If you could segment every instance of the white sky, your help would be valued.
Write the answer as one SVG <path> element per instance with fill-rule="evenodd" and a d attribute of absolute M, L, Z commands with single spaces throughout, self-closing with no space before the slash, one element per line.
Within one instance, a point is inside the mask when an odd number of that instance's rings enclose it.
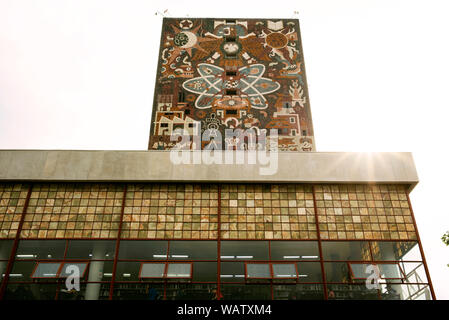
<path fill-rule="evenodd" d="M 449 2 L 444 0 L 365 1 L 355 0 L 233 1 L 130 1 L 0 0 L 0 149 L 86 149 L 143 150 L 147 148 L 162 18 L 155 12 L 168 10 L 166 16 L 268 18 L 300 18 L 301 29 L 315 134 L 318 151 L 412 151 L 421 181 L 410 196 L 438 299 L 449 299 L 449 247 L 444 246 L 439 237 L 449 228 L 449 193 L 444 187 L 449 180 L 448 161 L 448 132 L 449 18 Z"/>

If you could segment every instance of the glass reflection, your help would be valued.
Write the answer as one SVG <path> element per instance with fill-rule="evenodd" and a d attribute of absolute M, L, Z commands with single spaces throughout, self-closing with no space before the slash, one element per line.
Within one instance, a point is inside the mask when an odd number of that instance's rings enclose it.
<path fill-rule="evenodd" d="M 66 258 L 69 259 L 80 259 L 103 260 L 113 260 L 115 253 L 115 241 L 93 240 L 74 240 L 68 242 L 68 248 Z"/>
<path fill-rule="evenodd" d="M 11 247 L 12 249 L 13 241 L 11 240 L 4 240 L 0 241 L 0 283 L 1 283 L 3 279 L 3 275 L 5 272 L 7 268 L 8 261 L 10 257 Z"/>
<path fill-rule="evenodd" d="M 395 284 L 383 284 L 381 290 L 381 298 L 385 300 L 431 300 L 431 294 L 428 285 L 417 285 Z"/>
<path fill-rule="evenodd" d="M 170 241 L 170 247 L 169 260 L 190 260 L 194 259 L 199 260 L 213 260 L 217 259 L 217 241 Z"/>
<path fill-rule="evenodd" d="M 64 256 L 66 241 L 64 240 L 20 240 L 18 248 L 16 254 L 16 259 L 62 259 Z"/>
<path fill-rule="evenodd" d="M 318 243 L 314 241 L 271 241 L 271 259 L 274 260 L 319 260 L 319 256 Z"/>
<path fill-rule="evenodd" d="M 397 261 L 401 260 L 406 261 L 420 261 L 422 260 L 421 256 L 417 242 L 410 242 L 412 241 L 404 242 L 374 241 L 371 244 L 371 250 L 373 255 L 373 259 L 379 261 Z"/>
<path fill-rule="evenodd" d="M 369 247 L 369 243 L 362 241 L 323 241 L 322 244 L 323 259 L 326 260 L 354 261 L 367 261 L 371 260 L 371 257 Z"/>
<path fill-rule="evenodd" d="M 130 241 L 120 241 L 119 255 L 118 259 L 130 259 L 153 260 L 163 260 L 167 259 L 167 255 L 168 241 Z"/>
<path fill-rule="evenodd" d="M 224 260 L 268 260 L 269 256 L 268 241 L 221 241 L 221 259 Z"/>

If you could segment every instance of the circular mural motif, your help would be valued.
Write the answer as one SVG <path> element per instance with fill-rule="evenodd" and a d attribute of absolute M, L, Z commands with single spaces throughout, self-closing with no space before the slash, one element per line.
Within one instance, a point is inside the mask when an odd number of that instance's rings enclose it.
<path fill-rule="evenodd" d="M 177 46 L 183 46 L 187 44 L 188 40 L 188 38 L 186 34 L 181 32 L 181 33 L 176 34 L 174 38 L 174 44 Z"/>
<path fill-rule="evenodd" d="M 267 34 L 266 41 L 266 42 L 270 47 L 278 49 L 281 48 L 285 47 L 288 43 L 288 39 L 287 38 L 284 34 L 277 32 L 276 32 L 268 35 Z"/>
<path fill-rule="evenodd" d="M 207 63 L 199 63 L 196 71 L 201 76 L 185 81 L 182 85 L 186 91 L 199 95 L 195 101 L 195 107 L 199 109 L 208 109 L 212 107 L 213 99 L 224 97 L 225 88 L 228 82 L 223 80 L 223 75 L 225 71 L 223 68 Z M 262 77 L 265 71 L 265 66 L 262 64 L 253 64 L 239 69 L 239 74 L 246 79 L 243 81 L 237 81 L 231 87 L 245 94 L 251 102 L 251 108 L 260 109 L 264 109 L 268 108 L 267 99 L 263 96 L 277 91 L 280 87 L 280 83 L 267 78 Z M 237 101 L 233 96 L 233 101 Z"/>
<path fill-rule="evenodd" d="M 194 23 L 190 20 L 187 20 L 185 19 L 180 21 L 179 26 L 180 28 L 185 30 L 188 29 L 192 28 L 193 24 Z"/>
<path fill-rule="evenodd" d="M 188 32 L 184 31 L 186 32 L 181 32 L 175 35 L 174 40 L 174 44 L 179 47 L 184 48 L 188 48 L 192 47 L 196 44 L 197 40 L 197 39 L 196 35 L 191 32 Z"/>

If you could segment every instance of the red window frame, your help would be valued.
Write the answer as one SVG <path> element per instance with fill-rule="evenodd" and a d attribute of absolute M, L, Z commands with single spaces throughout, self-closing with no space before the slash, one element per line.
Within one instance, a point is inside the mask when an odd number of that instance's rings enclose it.
<path fill-rule="evenodd" d="M 59 271 L 58 274 L 58 278 L 67 278 L 65 277 L 61 277 L 61 275 L 60 275 L 62 271 L 63 266 L 67 264 L 85 263 L 86 265 L 86 266 L 82 275 L 80 275 L 80 278 L 84 278 L 85 275 L 90 265 L 90 261 L 63 261 L 62 263 L 61 261 L 61 266 Z"/>
<path fill-rule="evenodd" d="M 394 278 L 382 277 L 381 274 L 379 279 L 386 280 L 402 280 L 406 279 L 406 276 L 399 263 L 397 262 L 378 262 L 374 263 L 366 262 L 360 263 L 362 262 L 347 262 L 352 280 L 364 280 L 368 279 L 368 276 L 363 278 L 355 278 L 354 273 L 351 265 L 354 264 L 369 265 L 373 265 L 377 266 L 385 264 L 390 265 L 397 265 L 402 276 L 401 278 Z"/>
<path fill-rule="evenodd" d="M 249 280 L 266 279 L 272 279 L 272 273 L 271 266 L 269 262 L 246 262 L 244 263 L 245 269 L 245 280 Z M 248 277 L 247 265 L 249 264 L 261 264 L 268 265 L 269 269 L 270 275 L 269 277 Z"/>
<path fill-rule="evenodd" d="M 297 269 L 297 264 L 293 262 L 245 262 L 245 280 L 256 280 L 261 279 L 265 280 L 266 279 L 275 280 L 290 279 L 294 279 L 297 281 L 299 277 L 298 268 Z M 248 277 L 247 266 L 249 264 L 267 264 L 269 267 L 270 276 L 268 277 Z M 273 267 L 274 264 L 278 265 L 279 264 L 285 264 L 294 265 L 295 269 L 296 277 L 276 277 L 274 276 Z"/>
<path fill-rule="evenodd" d="M 62 262 L 58 261 L 37 261 L 30 276 L 31 279 L 59 279 L 59 274 L 62 267 Z M 59 264 L 59 266 L 54 277 L 40 277 L 34 276 L 35 273 L 39 265 L 40 264 Z"/>
<path fill-rule="evenodd" d="M 165 278 L 168 279 L 192 279 L 193 275 L 193 262 L 167 262 L 166 268 L 165 271 Z M 188 277 L 169 277 L 167 276 L 168 266 L 171 264 L 190 264 L 190 276 Z"/>
<path fill-rule="evenodd" d="M 62 271 L 62 269 L 65 264 L 76 263 L 83 263 L 87 264 L 82 275 L 80 275 L 80 278 L 84 278 L 85 275 L 89 267 L 89 261 L 36 261 L 35 265 L 32 272 L 31 273 L 30 278 L 33 279 L 57 279 L 66 278 L 64 277 L 60 277 L 60 275 Z M 35 273 L 39 265 L 40 264 L 59 264 L 59 266 L 55 276 L 53 277 L 38 277 L 34 276 Z"/>
<path fill-rule="evenodd" d="M 193 275 L 193 262 L 174 262 L 170 261 L 166 262 L 148 261 L 146 262 L 141 262 L 139 272 L 139 277 L 138 275 L 139 280 L 144 279 L 192 279 Z M 169 264 L 190 264 L 190 276 L 186 277 L 168 277 L 167 274 Z M 143 264 L 163 264 L 164 266 L 164 272 L 162 277 L 142 277 L 141 275 Z"/>
<path fill-rule="evenodd" d="M 141 262 L 140 266 L 139 271 L 138 279 L 163 279 L 165 278 L 166 262 Z M 142 277 L 141 275 L 142 269 L 144 264 L 160 264 L 164 265 L 164 271 L 162 277 Z"/>
<path fill-rule="evenodd" d="M 273 280 L 282 279 L 293 279 L 298 280 L 299 276 L 297 264 L 292 262 L 274 262 L 270 263 L 270 264 L 272 272 Z M 287 264 L 294 265 L 295 269 L 296 277 L 276 277 L 274 276 L 274 272 L 273 265 L 277 264 L 275 265 L 282 264 Z"/>

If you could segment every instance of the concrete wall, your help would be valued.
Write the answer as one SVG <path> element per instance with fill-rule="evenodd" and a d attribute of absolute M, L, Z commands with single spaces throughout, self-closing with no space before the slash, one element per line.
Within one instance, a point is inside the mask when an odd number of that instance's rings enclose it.
<path fill-rule="evenodd" d="M 400 183 L 409 184 L 411 188 L 419 181 L 411 153 L 361 153 L 315 152 L 305 153 L 279 152 L 276 160 L 274 155 L 271 161 L 273 167 L 277 167 L 272 175 L 263 174 L 263 169 L 268 165 L 252 164 L 175 164 L 171 161 L 170 152 L 158 151 L 77 151 L 55 150 L 0 150 L 0 180 L 10 180 L 21 181 L 25 180 L 48 181 L 134 181 L 149 182 L 153 181 L 178 182 L 260 182 L 335 183 L 365 183 L 369 182 L 386 183 Z M 188 152 L 187 156 L 200 155 L 200 153 Z"/>

